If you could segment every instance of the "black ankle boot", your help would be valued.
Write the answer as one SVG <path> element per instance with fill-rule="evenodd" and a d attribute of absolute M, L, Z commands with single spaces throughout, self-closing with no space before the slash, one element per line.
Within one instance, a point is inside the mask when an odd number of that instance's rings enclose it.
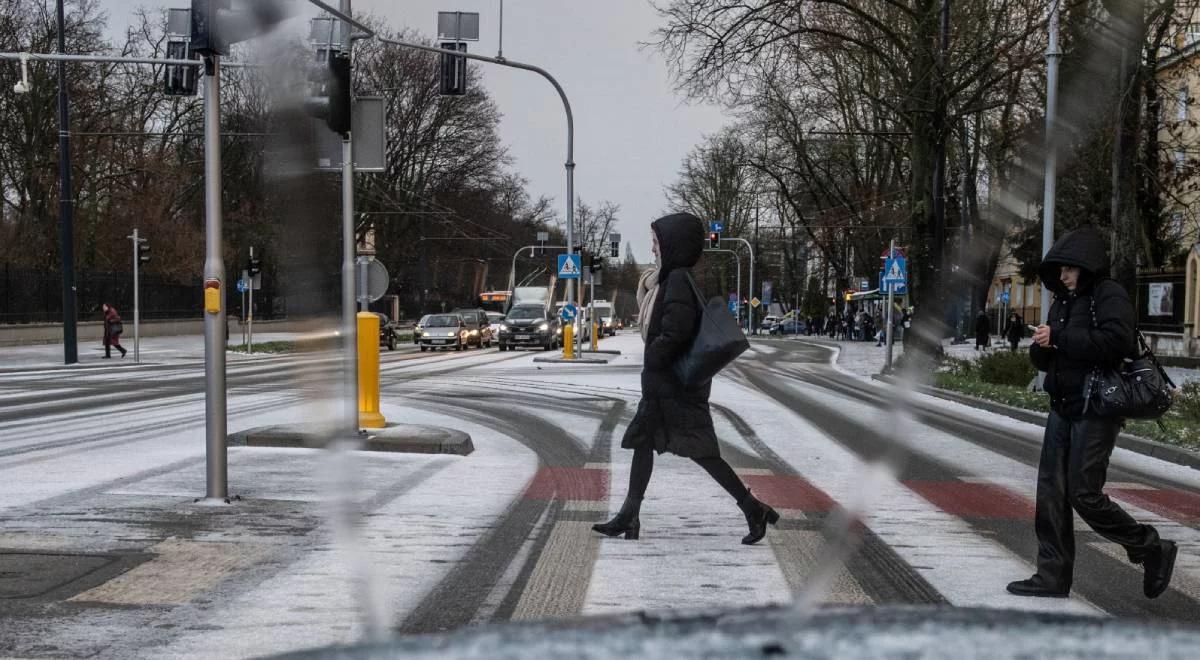
<path fill-rule="evenodd" d="M 748 545 L 757 543 L 765 536 L 768 523 L 772 525 L 776 524 L 781 516 L 771 507 L 756 499 L 748 490 L 746 494 L 738 504 L 746 518 L 749 530 L 748 534 L 742 539 L 742 543 Z"/>
<path fill-rule="evenodd" d="M 593 530 L 607 536 L 614 537 L 623 534 L 627 540 L 635 540 L 639 539 L 640 527 L 639 512 L 642 499 L 627 496 L 619 512 L 609 522 L 592 525 Z"/>

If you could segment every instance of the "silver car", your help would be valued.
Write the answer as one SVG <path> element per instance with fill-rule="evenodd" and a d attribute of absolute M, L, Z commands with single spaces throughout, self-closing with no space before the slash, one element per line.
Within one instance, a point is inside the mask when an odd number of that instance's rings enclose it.
<path fill-rule="evenodd" d="M 469 341 L 469 331 L 466 323 L 459 314 L 435 314 L 428 317 L 420 338 L 420 350 L 423 352 L 427 350 L 437 350 L 443 348 L 462 351 Z"/>

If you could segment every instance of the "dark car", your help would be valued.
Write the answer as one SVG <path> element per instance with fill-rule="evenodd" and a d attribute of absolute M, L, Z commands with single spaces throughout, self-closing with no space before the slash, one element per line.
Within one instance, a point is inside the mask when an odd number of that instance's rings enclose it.
<path fill-rule="evenodd" d="M 467 345 L 474 345 L 478 347 L 486 347 L 490 348 L 493 342 L 493 333 L 486 312 L 482 309 L 461 308 L 454 310 L 450 313 L 461 315 L 468 328 L 468 338 Z"/>
<path fill-rule="evenodd" d="M 389 319 L 387 315 L 380 313 L 374 313 L 379 317 L 380 323 L 380 346 L 386 345 L 389 350 L 395 350 L 399 340 L 398 329 L 395 323 Z"/>
<path fill-rule="evenodd" d="M 778 335 L 802 335 L 807 333 L 807 323 L 803 320 L 792 318 L 788 318 L 772 326 L 770 333 Z"/>
<path fill-rule="evenodd" d="M 461 352 L 469 341 L 469 328 L 461 315 L 455 313 L 451 314 L 435 314 L 428 317 L 420 339 L 420 350 L 423 352 L 427 350 L 436 350 L 442 348 L 452 348 Z"/>
<path fill-rule="evenodd" d="M 498 328 L 498 343 L 501 351 L 514 349 L 520 346 L 539 347 L 545 350 L 551 350 L 561 345 L 562 338 L 560 324 L 557 318 L 550 314 L 540 305 L 513 306 Z"/>
<path fill-rule="evenodd" d="M 418 321 L 413 330 L 413 342 L 415 345 L 419 345 L 423 330 L 427 321 L 432 315 L 426 314 Z"/>

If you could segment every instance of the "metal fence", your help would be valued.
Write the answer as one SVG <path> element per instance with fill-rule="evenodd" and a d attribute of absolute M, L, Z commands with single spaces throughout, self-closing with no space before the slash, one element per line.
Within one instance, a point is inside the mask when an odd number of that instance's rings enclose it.
<path fill-rule="evenodd" d="M 37 323 L 56 323 L 62 321 L 62 280 L 60 272 L 4 264 L 0 269 L 0 324 Z M 131 272 L 121 273 L 78 270 L 76 280 L 78 318 L 82 321 L 101 320 L 100 306 L 106 302 L 116 307 L 124 317 L 133 317 L 133 280 Z M 182 283 L 151 277 L 142 273 L 139 306 L 142 319 L 166 319 L 199 318 L 202 313 L 202 291 L 199 280 L 194 283 Z M 273 319 L 279 312 L 279 305 L 272 287 L 264 285 L 264 289 L 255 292 L 256 319 Z M 241 316 L 241 295 L 236 291 L 236 277 L 228 279 L 226 307 L 231 317 Z"/>

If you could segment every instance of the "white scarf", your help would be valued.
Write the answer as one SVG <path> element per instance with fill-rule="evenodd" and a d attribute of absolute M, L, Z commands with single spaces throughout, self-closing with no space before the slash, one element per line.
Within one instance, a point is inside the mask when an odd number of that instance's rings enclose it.
<path fill-rule="evenodd" d="M 639 280 L 636 294 L 639 310 L 639 329 L 644 342 L 646 341 L 658 287 L 658 272 L 659 268 L 658 263 L 644 272 Z"/>

